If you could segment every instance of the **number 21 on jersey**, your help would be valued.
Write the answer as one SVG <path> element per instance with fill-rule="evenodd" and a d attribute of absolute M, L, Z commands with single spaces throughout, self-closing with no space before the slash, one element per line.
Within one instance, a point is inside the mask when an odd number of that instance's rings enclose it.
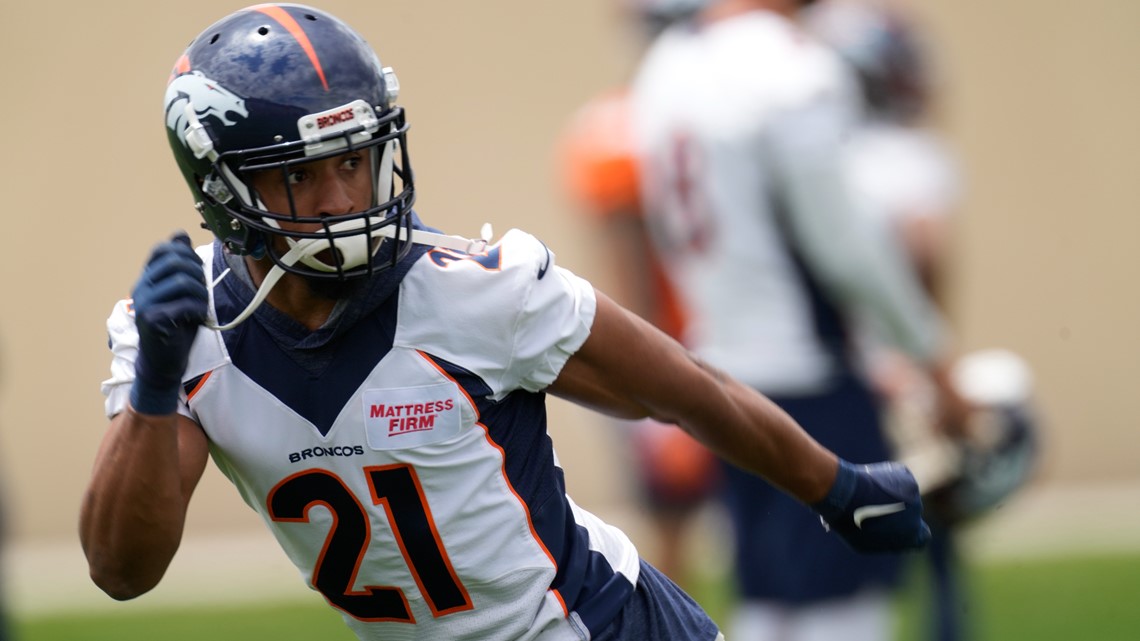
<path fill-rule="evenodd" d="M 365 507 L 340 478 L 328 470 L 310 469 L 287 477 L 270 491 L 267 501 L 270 517 L 276 522 L 309 522 L 308 509 L 321 504 L 333 513 L 332 525 L 326 537 L 324 549 L 313 570 L 313 584 L 333 606 L 362 621 L 389 621 L 416 623 L 406 597 L 400 587 L 364 586 L 362 590 L 353 590 L 359 568 L 364 559 L 371 536 L 369 517 Z M 426 603 L 435 617 L 473 609 L 471 598 L 457 576 L 444 548 L 414 469 L 408 464 L 362 468 L 369 486 L 371 504 L 383 507 L 398 546 Z"/>

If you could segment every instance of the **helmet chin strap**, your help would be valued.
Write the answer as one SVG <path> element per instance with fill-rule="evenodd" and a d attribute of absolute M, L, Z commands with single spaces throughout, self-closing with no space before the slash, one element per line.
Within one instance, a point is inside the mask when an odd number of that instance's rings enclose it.
<path fill-rule="evenodd" d="M 332 247 L 345 253 L 343 268 L 355 267 L 371 257 L 366 238 L 362 236 L 351 238 L 347 247 L 342 248 L 341 243 L 344 239 L 332 242 L 324 238 L 313 238 L 297 241 L 291 239 L 292 246 L 268 272 L 248 306 L 233 320 L 225 324 L 207 320 L 205 326 L 212 330 L 223 331 L 235 328 L 250 317 L 265 300 L 275 285 L 286 272 L 282 265 L 292 266 L 298 262 L 322 271 L 335 271 L 336 267 L 332 267 L 312 257 Z M 489 223 L 484 223 L 479 240 L 414 229 L 410 230 L 410 239 L 413 243 L 449 249 L 469 254 L 482 252 L 492 237 L 492 229 Z M 381 237 L 394 238 L 397 233 L 396 226 L 390 225 L 374 230 L 368 235 L 368 239 Z M 359 221 L 347 221 L 330 226 L 330 232 L 356 228 Z M 212 300 L 214 288 L 230 273 L 228 268 L 209 285 Z M 316 267 L 309 259 L 323 267 Z"/>
<path fill-rule="evenodd" d="M 296 261 L 317 272 L 333 273 L 338 271 L 338 266 L 329 264 L 316 257 L 319 253 L 331 249 L 337 252 L 341 259 L 340 269 L 347 270 L 364 264 L 380 249 L 378 245 L 370 251 L 371 240 L 382 235 L 376 230 L 370 235 L 361 234 L 339 238 L 333 241 L 323 238 L 308 238 L 299 240 L 291 237 L 285 237 L 290 249 L 282 258 L 293 255 L 295 250 L 300 252 L 287 265 L 292 266 Z M 341 232 L 364 228 L 365 220 L 358 219 L 338 223 L 327 228 L 331 232 Z M 266 223 L 275 228 L 281 229 L 277 221 L 272 219 L 264 219 Z"/>

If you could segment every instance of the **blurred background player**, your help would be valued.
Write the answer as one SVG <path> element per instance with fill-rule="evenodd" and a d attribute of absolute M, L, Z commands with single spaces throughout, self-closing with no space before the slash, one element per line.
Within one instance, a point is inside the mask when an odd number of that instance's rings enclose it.
<path fill-rule="evenodd" d="M 648 50 L 632 85 L 631 110 L 640 162 L 643 203 L 656 251 L 688 314 L 682 339 L 706 360 L 767 394 L 819 439 L 855 462 L 871 462 L 889 454 L 877 394 L 864 366 L 856 335 L 866 323 L 882 334 L 879 339 L 924 369 L 932 382 L 941 424 L 957 430 L 968 407 L 950 382 L 951 346 L 941 315 L 912 269 L 899 240 L 858 209 L 863 205 L 850 186 L 844 146 L 859 124 L 862 101 L 854 76 L 834 52 L 811 37 L 799 23 L 800 0 L 716 0 L 689 22 L 668 27 Z M 734 574 L 740 602 L 726 634 L 735 641 L 882 641 L 891 637 L 892 595 L 900 580 L 901 558 L 859 555 L 823 535 L 813 514 L 780 497 L 772 487 L 725 464 L 726 501 L 735 532 Z"/>
<path fill-rule="evenodd" d="M 829 0 L 808 10 L 805 21 L 810 30 L 850 65 L 858 80 L 865 107 L 864 117 L 849 146 L 846 164 L 855 196 L 862 199 L 861 211 L 868 215 L 871 223 L 884 226 L 886 232 L 897 235 L 914 269 L 932 298 L 945 307 L 944 285 L 945 265 L 951 242 L 951 218 L 961 202 L 958 175 L 947 149 L 928 126 L 931 88 L 926 48 L 922 47 L 913 18 L 897 4 L 873 0 Z M 901 353 L 871 341 L 867 361 L 876 387 L 886 402 L 888 432 L 901 451 L 912 451 L 936 437 L 927 431 L 923 375 Z M 967 637 L 962 572 L 953 529 L 941 521 L 928 554 L 931 585 L 930 636 L 939 641 L 960 641 Z M 953 465 L 950 449 L 937 459 L 945 469 Z"/>
<path fill-rule="evenodd" d="M 952 250 L 952 223 L 962 201 L 960 175 L 954 157 L 933 126 L 935 87 L 931 46 L 912 7 L 901 0 L 828 0 L 806 9 L 804 21 L 811 33 L 835 50 L 855 74 L 864 104 L 864 114 L 847 147 L 846 164 L 853 195 L 860 200 L 859 210 L 899 240 L 913 269 L 932 299 L 947 311 L 946 273 Z M 970 637 L 963 570 L 956 539 L 963 510 L 946 506 L 948 491 L 935 494 L 935 489 L 951 488 L 963 473 L 962 449 L 983 450 L 989 455 L 1012 448 L 1021 456 L 1032 447 L 1032 433 L 1015 434 L 1009 430 L 1022 429 L 1030 418 L 1022 412 L 995 438 L 981 434 L 982 426 L 949 439 L 930 419 L 928 382 L 923 372 L 898 351 L 873 339 L 868 346 L 868 365 L 876 388 L 886 403 L 888 433 L 900 455 L 917 464 L 930 496 L 939 496 L 930 507 L 934 536 L 928 551 L 932 589 L 931 638 L 940 641 L 961 641 Z M 955 365 L 954 385 L 978 407 L 1023 407 L 1031 400 L 1032 378 L 1027 365 L 1015 354 L 1001 349 L 970 354 Z M 1022 481 L 1030 466 L 1007 460 L 1002 464 L 1016 472 L 1011 478 Z M 994 442 L 987 445 L 976 442 L 984 437 Z"/>
<path fill-rule="evenodd" d="M 629 119 L 628 87 L 620 86 L 603 91 L 578 109 L 563 132 L 559 157 L 565 190 L 578 211 L 587 216 L 597 227 L 596 235 L 603 241 L 609 281 L 615 299 L 674 338 L 681 339 L 685 314 L 652 249 L 640 204 L 639 175 Z M 634 461 L 638 498 L 652 522 L 657 545 L 655 563 L 668 577 L 689 588 L 691 584 L 685 551 L 695 520 L 718 489 L 719 469 L 711 452 L 678 427 L 645 420 L 619 423 L 619 431 Z M 646 42 L 667 26 L 690 17 L 708 0 L 618 0 L 619 17 L 639 41 Z"/>
<path fill-rule="evenodd" d="M 946 303 L 940 286 L 951 242 L 951 217 L 961 203 L 960 173 L 948 147 L 932 126 L 934 86 L 928 45 L 912 9 L 900 0 L 825 0 L 806 9 L 804 21 L 812 34 L 834 49 L 854 73 L 863 102 L 863 116 L 848 146 L 847 163 L 855 196 L 862 199 L 860 210 L 889 227 L 890 232 L 898 235 L 925 288 L 941 303 Z"/>

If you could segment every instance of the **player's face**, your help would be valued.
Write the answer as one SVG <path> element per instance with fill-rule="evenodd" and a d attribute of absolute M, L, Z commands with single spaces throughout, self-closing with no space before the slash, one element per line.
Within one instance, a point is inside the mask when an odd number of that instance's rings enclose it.
<path fill-rule="evenodd" d="M 249 179 L 251 187 L 255 190 L 268 211 L 318 221 L 322 217 L 349 214 L 363 211 L 372 206 L 374 188 L 371 149 L 363 149 L 320 160 L 290 166 L 287 173 L 277 170 L 268 170 L 252 174 Z M 312 292 L 321 297 L 334 300 L 348 296 L 361 283 L 306 279 Z M 309 232 L 321 230 L 321 222 L 293 222 L 284 220 L 277 222 L 285 232 Z M 274 249 L 280 256 L 289 250 L 287 238 L 273 234 Z M 330 249 L 317 253 L 316 258 L 327 264 L 336 263 Z"/>
<path fill-rule="evenodd" d="M 257 192 L 268 211 L 287 215 L 293 212 L 299 217 L 315 218 L 340 215 L 363 211 L 372 204 L 373 180 L 370 158 L 371 149 L 365 149 L 290 167 L 287 175 L 278 170 L 267 170 L 253 174 L 250 178 L 251 185 Z M 318 223 L 296 223 L 280 220 L 281 228 L 287 231 L 315 231 L 322 226 Z M 292 210 L 290 203 L 290 194 L 292 198 Z"/>

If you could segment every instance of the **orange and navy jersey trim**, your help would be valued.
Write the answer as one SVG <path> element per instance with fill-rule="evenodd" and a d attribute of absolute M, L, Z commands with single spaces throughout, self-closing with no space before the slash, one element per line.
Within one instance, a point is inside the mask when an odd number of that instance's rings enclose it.
<path fill-rule="evenodd" d="M 202 388 L 213 372 L 212 370 L 184 384 L 184 388 L 187 394 L 187 401 L 192 400 Z"/>

